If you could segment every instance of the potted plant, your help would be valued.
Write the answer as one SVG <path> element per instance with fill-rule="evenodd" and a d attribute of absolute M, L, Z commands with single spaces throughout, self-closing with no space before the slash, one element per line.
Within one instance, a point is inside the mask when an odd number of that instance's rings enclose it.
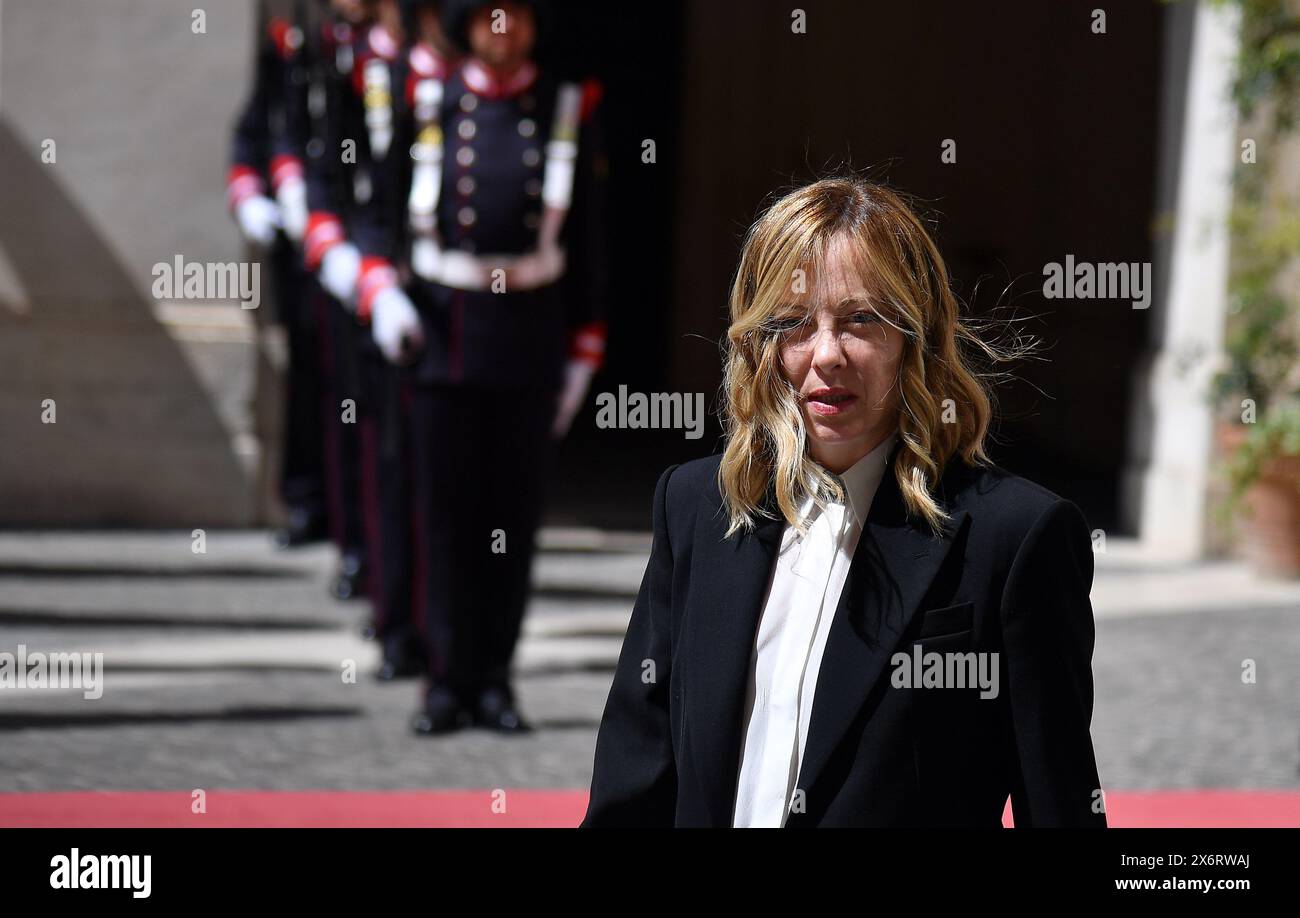
<path fill-rule="evenodd" d="M 1245 551 L 1258 571 L 1300 578 L 1300 199 L 1286 172 L 1300 167 L 1300 134 L 1295 129 L 1300 87 L 1300 7 L 1296 0 L 1233 0 L 1241 10 L 1241 41 L 1234 95 L 1245 126 L 1242 153 L 1234 179 L 1234 202 L 1230 219 L 1232 253 L 1229 284 L 1230 306 L 1225 335 L 1225 367 L 1216 375 L 1213 393 L 1219 420 L 1219 443 L 1229 480 L 1225 513 L 1239 517 Z"/>

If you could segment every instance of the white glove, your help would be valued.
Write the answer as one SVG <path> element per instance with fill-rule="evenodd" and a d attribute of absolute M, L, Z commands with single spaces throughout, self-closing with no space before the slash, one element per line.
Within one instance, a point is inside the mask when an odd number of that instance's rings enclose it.
<path fill-rule="evenodd" d="M 287 235 L 295 242 L 300 243 L 304 236 L 308 221 L 308 213 L 305 183 L 301 177 L 293 176 L 282 181 L 276 192 L 276 202 L 279 206 L 282 224 Z"/>
<path fill-rule="evenodd" d="M 407 363 L 423 345 L 423 330 L 417 310 L 407 296 L 397 286 L 388 286 L 378 292 L 371 303 L 372 337 L 386 358 L 394 364 Z"/>
<path fill-rule="evenodd" d="M 273 200 L 261 195 L 251 195 L 237 205 L 235 213 L 236 220 L 242 234 L 249 242 L 265 247 L 270 247 L 281 224 L 279 209 Z"/>
<path fill-rule="evenodd" d="M 357 283 L 360 271 L 361 257 L 359 250 L 352 243 L 342 242 L 330 247 L 324 254 L 321 261 L 318 277 L 323 288 L 331 295 L 350 309 L 354 308 Z"/>
<path fill-rule="evenodd" d="M 557 411 L 552 430 L 553 438 L 560 439 L 566 435 L 576 415 L 584 403 L 588 389 L 595 372 L 594 367 L 586 361 L 570 360 L 566 366 L 564 383 L 558 402 Z"/>

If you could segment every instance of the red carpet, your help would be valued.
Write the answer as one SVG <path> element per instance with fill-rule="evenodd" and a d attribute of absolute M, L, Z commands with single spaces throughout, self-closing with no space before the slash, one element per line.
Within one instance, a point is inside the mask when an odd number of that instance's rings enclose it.
<path fill-rule="evenodd" d="M 191 792 L 95 792 L 0 794 L 0 827 L 531 827 L 576 826 L 585 811 L 587 791 L 510 790 L 495 804 L 492 790 L 470 791 L 212 791 L 206 795 L 206 814 L 191 813 Z"/>
<path fill-rule="evenodd" d="M 0 794 L 0 827 L 527 827 L 576 826 L 586 808 L 586 790 L 510 790 L 494 809 L 493 791 L 456 791 L 339 792 L 329 791 L 214 791 L 207 794 L 205 814 L 192 814 L 190 792 L 91 792 Z M 1108 792 L 1109 823 L 1113 827 L 1300 827 L 1300 791 L 1194 790 L 1190 791 Z M 1003 822 L 1011 823 L 1009 808 Z"/>

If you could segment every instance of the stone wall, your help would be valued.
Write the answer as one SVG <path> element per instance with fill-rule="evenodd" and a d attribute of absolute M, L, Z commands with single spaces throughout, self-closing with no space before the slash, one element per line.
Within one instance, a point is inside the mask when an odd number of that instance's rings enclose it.
<path fill-rule="evenodd" d="M 247 0 L 204 3 L 206 33 L 193 32 L 190 6 L 163 0 L 99 3 L 76 0 L 4 0 L 0 7 L 0 368 L 0 525 L 158 525 L 192 527 L 249 524 L 261 516 L 257 485 L 262 445 L 252 420 L 258 355 L 256 315 L 229 302 L 159 301 L 151 294 L 153 265 L 181 256 L 188 262 L 230 262 L 245 259 L 241 242 L 224 209 L 224 184 L 231 123 L 248 87 L 255 9 Z"/>

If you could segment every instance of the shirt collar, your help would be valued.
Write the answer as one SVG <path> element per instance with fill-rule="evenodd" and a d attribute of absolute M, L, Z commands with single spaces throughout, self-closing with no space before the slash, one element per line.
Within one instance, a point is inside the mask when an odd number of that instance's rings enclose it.
<path fill-rule="evenodd" d="M 374 24 L 368 32 L 368 40 L 371 50 L 377 55 L 386 61 L 392 61 L 396 59 L 400 48 L 399 43 L 382 24 Z"/>
<path fill-rule="evenodd" d="M 848 503 L 852 508 L 854 516 L 859 524 L 864 524 L 872 502 L 885 473 L 889 457 L 898 438 L 898 432 L 894 431 L 865 456 L 840 475 L 830 474 L 841 483 Z M 801 521 L 807 523 L 820 511 L 813 495 L 807 495 L 799 508 Z"/>
<path fill-rule="evenodd" d="M 413 71 L 420 78 L 444 79 L 450 70 L 449 61 L 429 43 L 421 41 L 412 46 L 409 56 L 409 60 Z"/>
<path fill-rule="evenodd" d="M 530 61 L 525 61 L 522 66 L 506 79 L 499 79 L 477 60 L 471 59 L 462 69 L 463 78 L 467 87 L 477 95 L 492 99 L 507 98 L 518 95 L 532 86 L 538 77 L 538 68 Z"/>

